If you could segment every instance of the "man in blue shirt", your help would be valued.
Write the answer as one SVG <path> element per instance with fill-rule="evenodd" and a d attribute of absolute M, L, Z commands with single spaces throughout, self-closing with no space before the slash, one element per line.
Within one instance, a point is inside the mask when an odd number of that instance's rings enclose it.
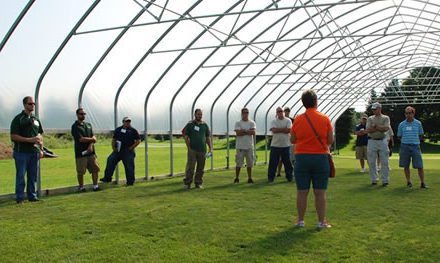
<path fill-rule="evenodd" d="M 356 149 L 355 154 L 356 158 L 360 161 L 361 168 L 360 172 L 365 174 L 365 160 L 367 160 L 367 153 L 368 137 L 368 133 L 366 130 L 366 126 L 367 118 L 369 118 L 365 115 L 363 115 L 361 119 L 361 123 L 357 125 L 355 129 L 356 141 Z"/>
<path fill-rule="evenodd" d="M 133 185 L 135 181 L 135 149 L 140 143 L 140 136 L 138 132 L 135 128 L 131 127 L 131 119 L 128 117 L 123 117 L 123 125 L 115 129 L 112 144 L 113 151 L 107 159 L 107 163 L 104 177 L 99 180 L 105 182 L 111 182 L 114 171 L 118 162 L 122 160 L 125 169 L 126 179 L 126 185 L 129 186 Z"/>
<path fill-rule="evenodd" d="M 424 181 L 424 172 L 423 165 L 422 156 L 420 148 L 420 142 L 423 138 L 424 131 L 422 125 L 420 121 L 414 118 L 415 113 L 415 109 L 409 105 L 405 110 L 405 115 L 406 119 L 399 124 L 398 129 L 397 136 L 400 138 L 401 142 L 399 163 L 399 167 L 403 167 L 405 175 L 407 182 L 407 187 L 411 188 L 412 184 L 410 178 L 410 171 L 409 166 L 412 158 L 412 164 L 414 169 L 418 169 L 418 174 L 420 178 L 421 184 L 421 188 L 428 188 Z"/>

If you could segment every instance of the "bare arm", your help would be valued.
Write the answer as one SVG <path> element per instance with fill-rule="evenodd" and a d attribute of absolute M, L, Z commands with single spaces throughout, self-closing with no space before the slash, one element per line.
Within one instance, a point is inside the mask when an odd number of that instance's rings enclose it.
<path fill-rule="evenodd" d="M 41 135 L 39 135 L 32 137 L 24 137 L 20 135 L 16 134 L 11 134 L 11 140 L 15 142 L 20 142 L 37 144 L 41 144 L 43 143 L 43 139 Z"/>
<path fill-rule="evenodd" d="M 209 152 L 212 152 L 212 146 L 211 141 L 209 136 L 206 137 L 206 142 L 209 148 Z"/>
<path fill-rule="evenodd" d="M 333 132 L 332 130 L 329 130 L 327 136 L 327 141 L 328 145 L 330 145 L 334 143 L 334 139 Z"/>

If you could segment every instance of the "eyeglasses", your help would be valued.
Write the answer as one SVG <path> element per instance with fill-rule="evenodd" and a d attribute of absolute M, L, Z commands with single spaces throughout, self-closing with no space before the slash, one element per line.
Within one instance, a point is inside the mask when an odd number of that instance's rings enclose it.
<path fill-rule="evenodd" d="M 82 115 L 83 116 L 87 114 L 85 113 L 78 113 L 78 115 Z"/>
<path fill-rule="evenodd" d="M 123 122 L 131 122 L 131 120 L 126 120 Z"/>
<path fill-rule="evenodd" d="M 35 103 L 31 102 L 33 103 L 25 103 L 28 105 L 35 105 Z"/>
<path fill-rule="evenodd" d="M 249 112 L 241 112 L 244 114 L 249 114 Z"/>

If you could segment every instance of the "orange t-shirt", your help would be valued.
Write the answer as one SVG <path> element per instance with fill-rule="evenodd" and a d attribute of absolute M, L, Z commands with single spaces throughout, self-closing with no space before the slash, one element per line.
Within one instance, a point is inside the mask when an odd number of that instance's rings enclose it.
<path fill-rule="evenodd" d="M 294 119 L 293 125 L 291 129 L 291 133 L 295 136 L 296 140 L 295 145 L 295 154 L 319 154 L 328 153 L 328 150 L 323 148 L 316 137 L 314 132 L 306 118 L 304 114 L 300 114 Z M 330 120 L 327 116 L 320 112 L 318 112 L 316 108 L 310 108 L 306 110 L 306 113 L 312 123 L 320 138 L 322 143 L 326 146 L 328 145 L 327 134 L 334 131 L 333 130 Z"/>

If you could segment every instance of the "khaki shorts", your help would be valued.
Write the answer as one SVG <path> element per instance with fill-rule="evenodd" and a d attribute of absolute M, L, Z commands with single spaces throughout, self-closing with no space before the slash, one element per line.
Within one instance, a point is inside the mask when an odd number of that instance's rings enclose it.
<path fill-rule="evenodd" d="M 249 167 L 253 167 L 254 160 L 254 156 L 253 149 L 237 149 L 236 152 L 236 159 L 235 157 L 236 163 L 236 167 L 243 167 L 244 165 L 244 158 L 246 158 L 246 166 Z"/>
<path fill-rule="evenodd" d="M 356 152 L 356 159 L 362 159 L 367 160 L 367 146 L 356 146 L 355 150 Z"/>
<path fill-rule="evenodd" d="M 91 173 L 98 173 L 100 170 L 99 164 L 98 164 L 96 155 L 91 155 L 93 156 L 80 157 L 76 158 L 76 168 L 77 174 L 82 175 L 83 175 L 87 172 L 85 171 L 88 170 L 90 174 Z"/>

